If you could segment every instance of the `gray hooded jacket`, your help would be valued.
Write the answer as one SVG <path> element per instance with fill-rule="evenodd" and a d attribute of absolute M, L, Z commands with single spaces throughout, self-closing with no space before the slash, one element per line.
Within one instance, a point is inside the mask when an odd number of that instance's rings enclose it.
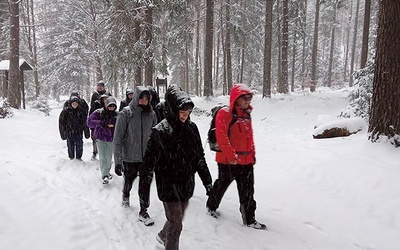
<path fill-rule="evenodd" d="M 149 96 L 150 96 L 149 90 L 143 86 L 137 86 L 135 89 L 133 98 L 129 105 L 119 112 L 115 128 L 113 143 L 114 143 L 114 156 L 115 164 L 122 164 L 122 162 L 142 162 L 152 127 L 157 124 L 157 118 L 154 111 L 152 109 L 150 103 L 143 109 L 139 106 L 139 98 L 142 92 L 147 91 Z"/>

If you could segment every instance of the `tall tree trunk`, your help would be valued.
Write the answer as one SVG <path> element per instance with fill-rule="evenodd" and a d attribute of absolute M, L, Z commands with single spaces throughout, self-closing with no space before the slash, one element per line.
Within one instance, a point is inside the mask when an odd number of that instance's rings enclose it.
<path fill-rule="evenodd" d="M 304 3 L 302 17 L 302 54 L 301 65 L 302 63 L 301 70 L 301 77 L 302 87 L 303 91 L 305 87 L 306 73 L 306 48 L 307 44 L 306 42 L 307 32 L 306 27 L 307 29 L 307 11 L 308 1 L 306 0 L 304 0 Z"/>
<path fill-rule="evenodd" d="M 33 0 L 30 0 L 31 7 L 32 27 L 32 39 L 33 45 L 32 49 L 33 57 L 33 68 L 35 87 L 35 94 L 36 98 L 39 97 L 40 93 L 40 87 L 38 71 L 38 65 L 37 50 L 36 31 L 35 19 L 34 10 L 34 4 Z"/>
<path fill-rule="evenodd" d="M 143 85 L 143 80 L 142 75 L 143 75 L 141 66 L 137 66 L 134 70 L 134 87 Z M 140 41 L 141 33 L 140 21 L 136 20 L 135 19 L 134 30 L 134 43 L 138 43 Z M 142 58 L 139 55 L 137 59 L 139 60 Z"/>
<path fill-rule="evenodd" d="M 314 25 L 314 35 L 313 40 L 312 59 L 312 63 L 311 68 L 312 66 L 311 75 L 311 82 L 310 91 L 313 92 L 316 90 L 317 82 L 317 64 L 318 44 L 318 36 L 319 20 L 320 0 L 316 0 L 316 7 Z"/>
<path fill-rule="evenodd" d="M 270 97 L 271 97 L 271 68 L 272 58 L 271 54 L 272 42 L 272 25 L 273 5 L 273 1 L 266 1 L 265 4 L 265 24 L 264 31 L 265 29 L 264 42 L 264 49 L 263 72 L 263 98 Z"/>
<path fill-rule="evenodd" d="M 350 13 L 348 17 L 348 21 L 346 29 L 346 38 L 345 55 L 344 65 L 343 78 L 346 81 L 348 69 L 348 59 L 350 44 L 350 27 L 352 18 L 353 6 L 353 1 L 351 1 L 350 6 Z"/>
<path fill-rule="evenodd" d="M 232 68 L 231 49 L 231 43 L 230 36 L 231 32 L 230 15 L 230 0 L 226 0 L 226 30 L 225 37 L 226 59 L 226 68 L 227 88 L 228 94 L 229 94 L 231 90 L 232 86 Z"/>
<path fill-rule="evenodd" d="M 213 9 L 214 1 L 212 0 L 206 0 L 206 10 L 205 33 L 205 39 L 204 62 L 204 96 L 213 96 L 212 71 L 212 65 L 213 59 L 212 61 L 213 49 Z"/>
<path fill-rule="evenodd" d="M 277 39 L 277 47 L 278 51 L 277 66 L 278 66 L 277 73 L 277 91 L 280 92 L 280 85 L 282 81 L 282 37 L 282 33 L 281 24 L 282 26 L 281 19 L 281 11 L 280 2 L 283 0 L 277 0 L 276 8 L 276 12 L 277 18 L 276 16 L 277 22 L 277 35 L 276 33 Z"/>
<path fill-rule="evenodd" d="M 375 70 L 373 86 L 373 94 L 371 108 L 371 113 L 369 123 L 370 141 L 376 141 L 383 136 L 393 138 L 393 142 L 396 146 L 400 146 L 400 104 L 399 100 L 400 92 L 400 62 L 398 58 L 398 53 L 393 53 L 400 51 L 400 25 L 400 1 L 380 1 L 379 15 L 378 20 L 378 31 L 376 44 L 377 44 L 375 64 Z"/>
<path fill-rule="evenodd" d="M 8 94 L 8 100 L 11 106 L 18 109 L 20 108 L 21 98 L 20 87 L 20 79 L 19 56 L 19 41 L 20 43 L 19 34 L 20 27 L 19 24 L 19 6 L 20 0 L 10 0 L 10 56 L 9 79 L 9 84 L 10 90 Z"/>
<path fill-rule="evenodd" d="M 153 72 L 154 68 L 153 61 L 153 57 L 154 53 L 152 45 L 153 35 L 153 7 L 151 6 L 147 6 L 146 15 L 145 14 L 146 30 L 146 53 L 145 51 L 146 56 L 145 61 L 146 59 L 145 72 L 145 85 L 152 86 L 153 86 Z"/>
<path fill-rule="evenodd" d="M 291 70 L 292 68 L 291 74 L 291 78 L 290 91 L 292 92 L 294 91 L 295 79 L 295 69 L 296 63 L 297 39 L 297 32 L 298 28 L 295 21 L 294 20 L 293 33 L 294 31 L 293 38 L 292 57 L 292 61 Z M 295 20 L 298 18 L 299 9 L 298 8 L 298 4 L 294 14 L 295 18 Z"/>
<path fill-rule="evenodd" d="M 200 95 L 199 86 L 200 85 L 199 76 L 200 72 L 199 71 L 199 64 L 200 38 L 200 26 L 201 6 L 201 2 L 202 1 L 198 0 L 196 4 L 196 29 L 195 48 L 195 59 L 194 57 L 195 63 L 195 70 L 194 77 L 195 89 L 195 93 L 198 97 Z"/>
<path fill-rule="evenodd" d="M 222 69 L 223 73 L 222 72 L 223 80 L 222 78 L 223 84 L 223 89 L 222 93 L 223 95 L 227 95 L 228 91 L 227 82 L 227 62 L 226 57 L 227 59 L 226 53 L 227 55 L 226 45 L 224 37 L 225 34 L 224 31 L 227 32 L 224 29 L 224 23 L 223 16 L 224 10 L 223 12 L 224 6 L 225 5 L 221 3 L 220 13 L 220 17 L 221 35 L 221 40 L 223 55 L 223 65 Z"/>
<path fill-rule="evenodd" d="M 281 65 L 282 75 L 280 79 L 278 91 L 280 93 L 287 93 L 288 91 L 288 39 L 289 41 L 288 32 L 288 26 L 289 22 L 288 11 L 288 0 L 282 0 L 282 29 L 281 60 Z"/>
<path fill-rule="evenodd" d="M 184 79 L 184 89 L 188 94 L 190 90 L 189 85 L 189 51 L 187 42 L 185 42 L 185 48 L 184 46 L 185 54 L 185 62 Z"/>
<path fill-rule="evenodd" d="M 337 5 L 335 5 L 333 20 L 333 22 L 331 30 L 331 38 L 330 55 L 329 63 L 328 76 L 328 81 L 327 86 L 330 87 L 331 87 L 332 75 L 333 59 L 334 55 L 335 35 L 336 15 L 337 9 Z"/>
<path fill-rule="evenodd" d="M 360 0 L 357 0 L 355 17 L 354 30 L 353 37 L 352 50 L 351 55 L 350 72 L 350 76 L 349 87 L 352 87 L 353 85 L 353 74 L 355 61 L 356 47 L 357 38 L 358 26 L 358 20 L 359 10 Z"/>
<path fill-rule="evenodd" d="M 366 64 L 368 55 L 369 32 L 370 25 L 371 11 L 370 13 L 371 7 L 371 0 L 365 0 L 364 19 L 363 29 L 362 48 L 361 53 L 360 68 L 364 68 Z"/>

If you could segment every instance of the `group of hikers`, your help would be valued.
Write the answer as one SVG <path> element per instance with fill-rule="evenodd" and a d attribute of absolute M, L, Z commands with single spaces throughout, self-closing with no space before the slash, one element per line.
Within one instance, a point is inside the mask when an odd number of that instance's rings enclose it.
<path fill-rule="evenodd" d="M 256 161 L 251 116 L 252 107 L 250 103 L 253 96 L 251 89 L 245 84 L 234 84 L 230 96 L 230 103 L 218 111 L 215 122 L 216 138 L 220 149 L 215 158 L 218 165 L 218 176 L 213 185 L 211 175 L 206 162 L 198 126 L 189 117 L 195 105 L 188 94 L 175 84 L 171 84 L 166 91 L 164 99 L 161 103 L 157 92 L 152 87 L 138 86 L 134 89 L 126 89 L 126 99 L 122 100 L 118 112 L 116 99 L 107 92 L 103 81 L 99 81 L 90 101 L 90 108 L 75 90 L 64 105 L 59 118 L 59 127 L 61 138 L 67 140 L 68 158 L 81 160 L 83 148 L 83 135 L 87 139 L 91 136 L 93 143 L 93 160 L 99 155 L 102 183 L 106 185 L 113 177 L 110 171 L 112 167 L 112 156 L 114 156 L 115 174 L 124 177 L 121 206 L 130 207 L 130 193 L 134 181 L 139 175 L 139 185 L 138 189 L 140 209 L 138 218 L 147 226 L 155 224 L 148 212 L 151 183 L 155 174 L 158 198 L 163 204 L 167 221 L 156 237 L 157 241 L 167 249 L 179 249 L 179 240 L 182 229 L 182 222 L 189 200 L 193 195 L 195 184 L 194 174 L 198 173 L 208 196 L 206 204 L 207 214 L 215 218 L 219 216 L 217 211 L 224 194 L 231 183 L 236 180 L 243 224 L 252 228 L 266 230 L 266 225 L 258 222 L 255 218 L 256 202 L 254 198 L 254 175 L 253 168 Z"/>

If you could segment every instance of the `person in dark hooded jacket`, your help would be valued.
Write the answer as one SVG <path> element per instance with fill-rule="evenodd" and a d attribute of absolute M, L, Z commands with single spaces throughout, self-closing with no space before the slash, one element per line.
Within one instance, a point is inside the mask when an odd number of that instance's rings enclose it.
<path fill-rule="evenodd" d="M 72 96 L 69 101 L 69 105 L 62 110 L 59 116 L 59 130 L 62 140 L 67 140 L 68 155 L 71 160 L 75 158 L 81 160 L 83 152 L 83 132 L 86 139 L 88 139 L 90 135 L 89 129 L 86 125 L 86 113 L 83 108 L 79 104 L 79 98 L 75 96 Z"/>
<path fill-rule="evenodd" d="M 114 136 L 114 151 L 115 173 L 121 177 L 123 171 L 124 182 L 122 192 L 122 207 L 130 207 L 130 193 L 134 181 L 138 175 L 138 172 L 141 173 L 140 168 L 142 164 L 144 154 L 152 127 L 156 125 L 157 120 L 155 114 L 150 105 L 150 92 L 145 86 L 136 86 L 133 97 L 129 105 L 119 112 L 116 124 Z M 140 174 L 139 183 L 139 195 L 140 205 L 139 218 L 147 227 L 154 224 L 146 209 L 149 207 L 150 183 L 145 182 Z"/>
<path fill-rule="evenodd" d="M 144 158 L 142 170 L 147 177 L 147 181 L 151 182 L 154 170 L 158 197 L 163 203 L 165 214 L 167 220 L 163 228 L 156 237 L 157 241 L 164 245 L 166 249 L 179 249 L 179 240 L 182 229 L 182 222 L 189 200 L 193 195 L 195 184 L 195 173 L 198 173 L 206 190 L 207 195 L 210 191 L 212 186 L 212 179 L 205 158 L 199 131 L 195 123 L 188 119 L 194 105 L 187 93 L 174 88 L 172 91 L 166 93 L 165 105 L 167 110 L 166 114 L 166 118 L 156 125 L 152 130 Z"/>
<path fill-rule="evenodd" d="M 151 86 L 147 86 L 148 90 L 149 89 L 151 97 L 150 100 L 150 104 L 157 117 L 157 123 L 161 121 L 159 118 L 160 118 L 160 115 L 158 113 L 158 109 L 156 107 L 160 102 L 160 98 L 156 90 Z"/>
<path fill-rule="evenodd" d="M 132 99 L 134 92 L 134 90 L 132 89 L 127 89 L 126 92 L 126 98 L 120 102 L 119 112 L 120 111 L 125 107 L 128 106 Z"/>
<path fill-rule="evenodd" d="M 167 111 L 165 103 L 166 97 L 163 98 L 165 99 L 157 104 L 155 109 L 157 110 L 156 114 L 158 119 L 158 122 L 162 121 L 166 116 Z M 166 95 L 175 91 L 182 91 L 181 87 L 179 85 L 175 84 L 171 84 L 167 89 L 165 96 L 168 96 Z"/>

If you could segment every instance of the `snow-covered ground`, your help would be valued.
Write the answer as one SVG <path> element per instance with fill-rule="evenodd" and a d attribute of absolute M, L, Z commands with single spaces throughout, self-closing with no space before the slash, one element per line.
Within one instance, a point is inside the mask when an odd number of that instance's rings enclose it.
<path fill-rule="evenodd" d="M 194 196 L 189 203 L 180 242 L 181 249 L 267 249 L 271 250 L 332 249 L 377 249 L 400 249 L 400 151 L 389 144 L 374 144 L 367 140 L 365 123 L 362 132 L 343 138 L 313 140 L 314 126 L 333 118 L 347 105 L 344 89 L 334 91 L 323 89 L 315 93 L 282 95 L 275 95 L 270 99 L 262 99 L 257 95 L 253 100 L 254 111 L 252 115 L 256 143 L 257 161 L 255 168 L 255 198 L 257 202 L 256 219 L 268 226 L 268 231 L 258 231 L 241 225 L 236 184 L 232 183 L 223 199 L 219 210 L 221 215 L 217 220 L 207 215 L 205 207 L 206 198 L 205 191 L 198 177 Z M 155 226 L 147 227 L 137 220 L 138 210 L 137 179 L 131 194 L 131 207 L 127 209 L 120 206 L 121 198 L 122 177 L 115 176 L 109 186 L 102 186 L 98 161 L 90 161 L 91 151 L 91 141 L 85 139 L 83 161 L 69 160 L 67 156 L 66 142 L 60 139 L 58 131 L 58 117 L 61 105 L 54 103 L 51 115 L 47 117 L 35 110 L 14 110 L 14 118 L 0 120 L 0 249 L 26 250 L 119 249 L 163 249 L 154 238 L 165 222 L 162 203 L 158 200 L 154 182 L 152 188 L 149 212 L 155 221 Z M 210 120 L 209 116 L 192 114 L 192 120 L 196 122 L 202 135 L 208 164 L 214 180 L 217 176 L 217 169 L 213 154 L 206 145 L 206 136 Z M 217 103 L 228 103 L 228 97 L 220 97 L 207 101 L 201 98 L 193 98 L 197 108 L 208 110 Z"/>

